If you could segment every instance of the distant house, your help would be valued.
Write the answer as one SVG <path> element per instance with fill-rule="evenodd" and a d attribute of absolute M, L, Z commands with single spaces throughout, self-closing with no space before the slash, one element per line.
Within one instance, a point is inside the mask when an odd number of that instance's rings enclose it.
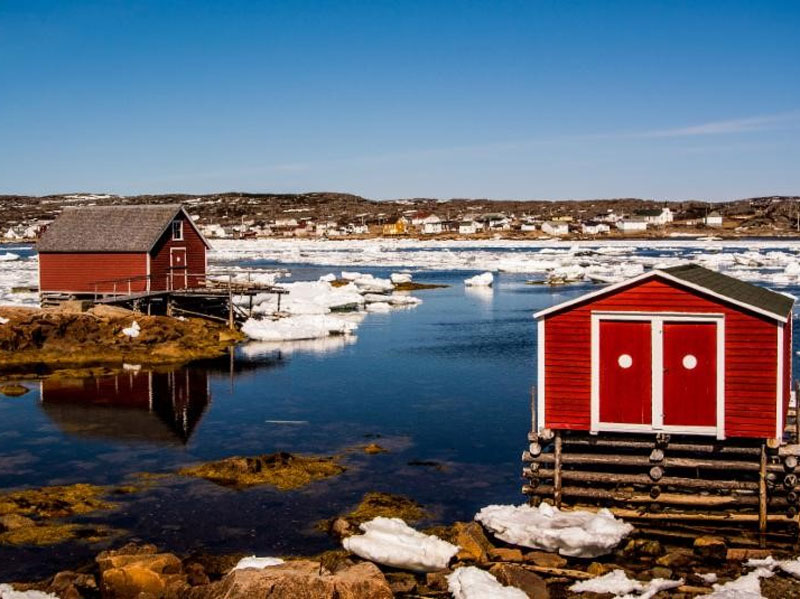
<path fill-rule="evenodd" d="M 717 211 L 713 211 L 707 215 L 704 219 L 704 224 L 709 227 L 723 227 L 723 218 L 721 214 Z"/>
<path fill-rule="evenodd" d="M 552 219 L 553 221 L 558 222 L 564 222 L 568 223 L 573 222 L 574 218 L 570 215 L 560 215 L 553 218 Z"/>
<path fill-rule="evenodd" d="M 549 221 L 542 224 L 541 228 L 542 232 L 548 234 L 548 235 L 559 236 L 568 234 L 569 231 L 568 224 L 564 222 L 557 222 Z"/>
<path fill-rule="evenodd" d="M 348 234 L 359 235 L 364 235 L 368 233 L 368 226 L 365 224 L 358 224 L 350 223 L 344 228 Z"/>
<path fill-rule="evenodd" d="M 393 236 L 400 235 L 404 235 L 408 234 L 409 221 L 406 217 L 402 216 L 395 221 L 391 223 L 384 224 L 382 228 L 383 235 Z"/>
<path fill-rule="evenodd" d="M 206 251 L 210 245 L 181 205 L 156 205 L 108 206 L 99 207 L 67 208 L 45 231 L 36 246 L 39 257 L 39 284 L 41 292 L 76 295 L 99 293 L 125 293 L 200 287 L 205 285 Z"/>
<path fill-rule="evenodd" d="M 429 217 L 433 216 L 433 214 L 429 212 L 422 211 L 418 211 L 411 214 L 410 223 L 412 226 L 421 228 Z"/>
<path fill-rule="evenodd" d="M 511 222 L 509 218 L 502 214 L 488 214 L 478 219 L 483 223 L 483 227 L 489 230 L 511 230 Z"/>
<path fill-rule="evenodd" d="M 442 233 L 444 229 L 442 220 L 437 216 L 432 214 L 428 216 L 422 221 L 421 225 L 423 234 L 437 234 Z"/>
<path fill-rule="evenodd" d="M 617 228 L 624 233 L 647 231 L 648 223 L 644 216 L 635 216 L 633 217 L 625 218 L 616 222 Z"/>
<path fill-rule="evenodd" d="M 663 226 L 673 221 L 673 214 L 669 207 L 664 207 L 660 209 L 651 209 L 639 210 L 635 212 L 635 215 L 644 219 L 646 223 L 658 226 Z"/>
<path fill-rule="evenodd" d="M 533 232 L 537 230 L 536 224 L 532 222 L 523 222 L 520 226 L 520 230 L 523 232 Z"/>
<path fill-rule="evenodd" d="M 596 221 L 588 221 L 581 224 L 581 233 L 589 235 L 596 235 L 609 232 L 610 228 L 608 224 Z"/>
<path fill-rule="evenodd" d="M 478 230 L 477 224 L 473 221 L 463 221 L 458 224 L 458 233 L 464 235 L 471 235 L 475 234 Z"/>

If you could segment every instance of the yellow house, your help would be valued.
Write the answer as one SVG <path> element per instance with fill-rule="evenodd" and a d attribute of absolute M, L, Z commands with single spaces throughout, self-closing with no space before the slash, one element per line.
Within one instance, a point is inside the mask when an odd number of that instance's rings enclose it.
<path fill-rule="evenodd" d="M 384 224 L 382 229 L 383 235 L 404 235 L 408 233 L 409 223 L 408 219 L 402 216 L 393 223 Z"/>

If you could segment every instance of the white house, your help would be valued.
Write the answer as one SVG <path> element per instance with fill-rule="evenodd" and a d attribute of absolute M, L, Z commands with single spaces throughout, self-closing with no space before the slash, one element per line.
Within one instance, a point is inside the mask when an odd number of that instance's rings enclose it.
<path fill-rule="evenodd" d="M 646 231 L 648 224 L 644 217 L 638 216 L 640 217 L 633 217 L 627 218 L 617 221 L 616 227 L 624 233 Z"/>
<path fill-rule="evenodd" d="M 557 222 L 549 221 L 543 223 L 541 227 L 542 232 L 547 233 L 545 234 L 556 236 L 564 235 L 568 234 L 569 230 L 568 224 L 564 222 Z"/>
<path fill-rule="evenodd" d="M 438 234 L 443 232 L 443 225 L 442 221 L 438 216 L 434 215 L 430 215 L 423 219 L 421 223 L 422 229 L 422 234 Z"/>
<path fill-rule="evenodd" d="M 610 228 L 608 224 L 600 222 L 590 221 L 581 224 L 581 233 L 591 235 L 596 235 L 609 232 Z"/>
<path fill-rule="evenodd" d="M 458 226 L 458 234 L 469 235 L 475 234 L 478 230 L 478 227 L 474 221 L 461 221 Z"/>
<path fill-rule="evenodd" d="M 363 235 L 368 233 L 368 226 L 365 224 L 357 224 L 351 223 L 346 226 L 346 230 L 348 234 L 359 235 Z"/>
<path fill-rule="evenodd" d="M 537 228 L 535 224 L 530 222 L 523 222 L 520 227 L 521 232 L 532 232 L 537 230 Z"/>
<path fill-rule="evenodd" d="M 664 207 L 661 209 L 649 209 L 636 211 L 636 215 L 643 218 L 646 223 L 658 226 L 662 226 L 673 221 L 673 214 L 669 207 Z"/>
<path fill-rule="evenodd" d="M 706 226 L 711 227 L 721 227 L 723 224 L 723 218 L 719 212 L 713 211 L 706 216 L 703 221 Z"/>

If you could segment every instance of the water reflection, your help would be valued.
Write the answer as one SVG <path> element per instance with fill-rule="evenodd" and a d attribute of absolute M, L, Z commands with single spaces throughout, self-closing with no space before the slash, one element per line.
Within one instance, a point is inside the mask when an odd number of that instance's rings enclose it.
<path fill-rule="evenodd" d="M 484 303 L 492 303 L 494 296 L 494 289 L 490 286 L 465 286 L 465 295 L 470 298 L 479 300 Z"/>
<path fill-rule="evenodd" d="M 176 444 L 186 444 L 211 401 L 208 376 L 205 370 L 193 369 L 182 369 L 170 372 L 138 371 L 94 378 L 72 379 L 47 378 L 41 384 L 41 405 L 44 412 L 58 428 L 68 435 L 84 439 L 91 439 Z"/>
<path fill-rule="evenodd" d="M 239 347 L 237 352 L 243 357 L 249 359 L 265 356 L 286 356 L 297 353 L 322 355 L 336 352 L 356 342 L 357 337 L 353 335 L 333 335 L 315 339 L 275 342 L 251 342 Z"/>

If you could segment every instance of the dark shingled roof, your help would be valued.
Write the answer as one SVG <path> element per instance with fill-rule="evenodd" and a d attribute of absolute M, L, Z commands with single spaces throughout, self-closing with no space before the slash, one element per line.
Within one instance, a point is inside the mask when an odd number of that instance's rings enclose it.
<path fill-rule="evenodd" d="M 58 252 L 62 253 L 85 252 L 149 252 L 182 208 L 179 204 L 163 204 L 157 205 L 105 206 L 72 208 L 66 208 L 54 222 L 49 225 L 37 244 L 37 252 Z"/>
<path fill-rule="evenodd" d="M 685 264 L 662 269 L 660 270 L 676 278 L 737 302 L 751 306 L 783 318 L 790 317 L 795 300 L 785 295 L 702 267 L 695 264 Z"/>

